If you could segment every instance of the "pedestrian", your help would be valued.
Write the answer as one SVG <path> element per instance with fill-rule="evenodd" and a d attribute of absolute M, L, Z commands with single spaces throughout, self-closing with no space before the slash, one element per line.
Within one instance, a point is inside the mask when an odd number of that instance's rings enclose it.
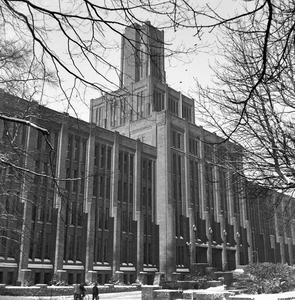
<path fill-rule="evenodd" d="M 74 300 L 80 300 L 81 298 L 81 291 L 80 286 L 77 282 L 74 287 Z"/>
<path fill-rule="evenodd" d="M 99 300 L 99 290 L 97 286 L 97 283 L 95 283 L 95 285 L 93 287 L 92 292 L 92 296 L 93 294 L 92 300 Z"/>
<path fill-rule="evenodd" d="M 82 282 L 79 287 L 80 287 L 81 298 L 80 299 L 84 298 L 86 294 L 86 290 L 84 285 Z"/>

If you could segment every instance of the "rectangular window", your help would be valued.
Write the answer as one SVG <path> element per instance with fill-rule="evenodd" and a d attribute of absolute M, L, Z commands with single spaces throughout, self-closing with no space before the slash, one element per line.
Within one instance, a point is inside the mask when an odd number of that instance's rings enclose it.
<path fill-rule="evenodd" d="M 81 260 L 82 256 L 82 238 L 83 237 L 79 236 L 77 238 L 77 247 L 76 258 L 77 260 Z"/>
<path fill-rule="evenodd" d="M 80 203 L 78 203 L 78 207 L 77 211 L 78 209 L 77 224 L 78 226 L 82 226 L 82 222 L 83 210 L 83 203 L 78 202 Z"/>
<path fill-rule="evenodd" d="M 99 154 L 99 144 L 95 144 L 94 153 L 94 166 L 98 166 Z"/>
<path fill-rule="evenodd" d="M 68 137 L 68 143 L 66 157 L 67 159 L 71 159 L 72 155 L 72 139 L 73 139 L 71 135 Z"/>
<path fill-rule="evenodd" d="M 98 207 L 98 228 L 101 229 L 103 228 L 102 223 L 103 225 L 103 212 L 102 207 Z"/>
<path fill-rule="evenodd" d="M 82 155 L 81 160 L 82 158 L 81 162 L 84 163 L 86 162 L 86 156 L 87 142 L 84 140 L 83 139 L 82 146 Z"/>
<path fill-rule="evenodd" d="M 52 198 L 48 198 L 47 200 L 46 213 L 46 221 L 50 223 L 52 222 L 52 216 L 53 204 L 53 200 Z"/>
<path fill-rule="evenodd" d="M 112 156 L 111 157 L 112 152 L 112 148 L 110 147 L 108 147 L 107 162 L 107 170 L 111 170 L 111 166 Z"/>
<path fill-rule="evenodd" d="M 174 147 L 174 148 L 182 150 L 183 148 L 183 138 L 182 134 L 175 131 L 172 131 L 172 147 Z"/>
<path fill-rule="evenodd" d="M 35 250 L 35 258 L 41 258 L 42 250 L 42 243 L 43 239 L 41 237 L 41 232 L 36 232 L 35 240 L 34 244 Z"/>
<path fill-rule="evenodd" d="M 65 189 L 68 191 L 70 191 L 71 183 L 70 179 L 71 177 L 71 173 L 70 168 L 66 168 L 66 178 Z"/>
<path fill-rule="evenodd" d="M 105 215 L 105 229 L 108 229 L 109 213 L 109 208 L 106 208 Z"/>
<path fill-rule="evenodd" d="M 42 148 L 42 143 L 43 135 L 39 130 L 38 133 L 36 143 L 36 148 L 37 150 L 41 150 Z"/>
<path fill-rule="evenodd" d="M 226 174 L 226 170 L 221 168 L 219 168 L 219 185 L 220 203 L 220 207 L 221 211 L 226 212 L 227 212 L 227 193 L 226 178 L 227 178 Z"/>
<path fill-rule="evenodd" d="M 182 118 L 186 119 L 186 120 L 190 121 L 192 120 L 192 116 L 191 111 L 192 113 L 191 107 L 187 106 L 188 105 L 183 104 L 182 109 Z"/>
<path fill-rule="evenodd" d="M 86 172 L 82 171 L 80 172 L 81 176 L 80 174 L 81 177 L 80 182 L 80 194 L 84 194 L 85 186 L 85 173 Z"/>
<path fill-rule="evenodd" d="M 123 211 L 122 220 L 122 230 L 123 232 L 127 232 L 127 212 L 125 211 Z"/>
<path fill-rule="evenodd" d="M 104 168 L 105 167 L 106 153 L 106 147 L 105 145 L 101 145 L 100 154 L 100 159 L 99 166 L 100 168 Z"/>
<path fill-rule="evenodd" d="M 74 141 L 74 153 L 73 157 L 74 155 L 74 160 L 77 161 L 79 157 L 79 141 L 80 140 L 76 139 Z"/>
<path fill-rule="evenodd" d="M 109 199 L 110 199 L 111 189 L 111 179 L 112 178 L 108 177 L 106 179 L 106 198 Z"/>
<path fill-rule="evenodd" d="M 74 170 L 73 173 L 74 180 L 73 181 L 73 186 L 72 184 L 73 188 L 73 192 L 76 192 L 77 194 L 78 188 L 78 170 Z"/>
<path fill-rule="evenodd" d="M 94 175 L 93 178 L 93 196 L 97 197 L 95 196 L 97 196 L 98 188 L 98 175 Z"/>
<path fill-rule="evenodd" d="M 154 111 L 159 112 L 165 109 L 164 100 L 164 93 L 160 92 L 156 90 L 154 90 L 153 97 L 153 101 Z"/>
<path fill-rule="evenodd" d="M 103 198 L 104 196 L 104 180 L 105 182 L 104 178 L 105 180 L 104 176 L 100 176 L 100 185 L 99 189 L 100 193 L 99 196 Z"/>
<path fill-rule="evenodd" d="M 213 189 L 213 166 L 210 164 L 206 163 L 205 166 L 205 179 L 206 197 L 206 206 L 208 210 L 212 210 L 211 211 L 212 216 L 214 213 L 214 208 Z"/>

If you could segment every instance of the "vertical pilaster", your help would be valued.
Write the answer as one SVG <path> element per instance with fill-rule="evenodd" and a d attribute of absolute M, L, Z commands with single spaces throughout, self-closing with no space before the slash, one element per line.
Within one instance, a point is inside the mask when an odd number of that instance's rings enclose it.
<path fill-rule="evenodd" d="M 65 226 L 66 216 L 66 205 L 65 201 L 57 189 L 55 192 L 55 208 L 58 208 L 57 222 L 55 251 L 54 268 L 54 272 L 62 274 L 64 253 Z M 67 149 L 68 145 L 68 115 L 64 115 L 63 123 L 61 129 L 59 133 L 58 150 L 59 156 L 58 154 L 57 163 L 56 176 L 58 179 L 58 184 L 60 189 L 63 190 L 65 187 L 65 181 L 59 180 L 66 178 L 65 164 L 66 158 L 66 153 L 65 149 Z"/>
<path fill-rule="evenodd" d="M 25 176 L 22 183 L 20 197 L 21 200 L 24 204 L 23 208 L 22 227 L 22 232 L 20 246 L 20 255 L 19 268 L 18 279 L 21 283 L 23 285 L 31 280 L 31 270 L 28 269 L 28 264 L 30 249 L 31 230 L 32 208 L 32 201 L 28 198 L 30 198 L 30 192 L 31 178 Z M 26 139 L 26 153 L 24 165 L 25 168 L 31 170 L 33 169 L 33 161 L 32 157 L 28 154 L 33 147 L 34 142 L 36 138 L 33 134 L 33 129 L 30 127 L 28 127 Z"/>
<path fill-rule="evenodd" d="M 87 227 L 86 248 L 85 271 L 85 275 L 86 281 L 90 282 L 94 282 L 96 278 L 96 272 L 93 272 L 94 250 L 95 237 L 95 233 L 96 227 L 95 229 L 96 207 L 96 203 L 93 198 L 93 170 L 94 160 L 95 138 L 95 126 L 90 132 L 87 143 L 87 150 L 86 167 L 85 174 L 87 174 L 86 178 L 87 178 L 85 191 L 84 192 L 84 203 L 83 207 L 84 207 L 87 214 Z"/>
<path fill-rule="evenodd" d="M 121 210 L 118 204 L 118 172 L 119 150 L 119 140 L 120 136 L 118 132 L 115 132 L 114 135 L 113 156 L 112 175 L 112 184 L 113 188 L 111 196 L 111 209 L 110 209 L 112 216 L 114 219 L 114 224 L 113 247 L 113 264 L 112 268 L 113 276 L 115 276 L 117 271 L 120 271 L 120 262 L 121 240 Z"/>

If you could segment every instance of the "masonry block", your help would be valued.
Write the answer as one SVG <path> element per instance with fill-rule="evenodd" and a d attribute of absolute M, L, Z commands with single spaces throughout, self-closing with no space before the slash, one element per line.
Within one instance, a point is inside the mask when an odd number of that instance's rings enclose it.
<path fill-rule="evenodd" d="M 182 299 L 182 290 L 157 290 L 153 292 L 154 298 L 152 299 L 159 300 L 173 300 Z"/>
<path fill-rule="evenodd" d="M 30 283 L 31 283 L 31 270 L 29 269 L 22 269 L 19 274 L 19 281 L 20 281 L 22 286 L 24 286 Z"/>
<path fill-rule="evenodd" d="M 164 279 L 165 275 L 165 273 L 161 272 L 156 272 L 154 278 L 154 280 L 153 285 L 158 286 L 162 286 L 163 284 Z"/>
<path fill-rule="evenodd" d="M 225 284 L 227 288 L 228 287 L 232 286 L 233 282 L 233 273 L 231 272 L 215 272 L 215 273 L 218 278 L 221 277 L 223 278 L 223 284 Z"/>
<path fill-rule="evenodd" d="M 124 279 L 123 276 L 124 278 L 124 273 L 120 271 L 116 271 L 115 274 L 115 280 L 116 284 L 120 283 L 124 283 Z"/>
<path fill-rule="evenodd" d="M 215 274 L 217 271 L 218 270 L 214 267 L 206 267 L 205 270 L 205 275 L 210 278 L 214 280 L 217 280 L 217 275 Z"/>
<path fill-rule="evenodd" d="M 93 283 L 97 282 L 97 273 L 98 272 L 94 271 L 91 270 L 87 272 L 86 275 L 86 282 L 89 283 Z"/>
<path fill-rule="evenodd" d="M 142 289 L 142 298 L 140 299 L 145 300 L 152 300 L 154 299 L 154 295 L 153 294 L 155 290 L 161 289 L 162 288 L 158 286 L 144 285 L 143 284 L 141 291 Z"/>
<path fill-rule="evenodd" d="M 138 276 L 138 280 L 142 285 L 143 283 L 143 285 L 147 283 L 147 272 L 140 272 Z"/>
<path fill-rule="evenodd" d="M 217 291 L 197 290 L 191 290 L 187 291 L 184 291 L 183 294 L 183 299 L 192 300 L 190 299 L 207 300 L 229 300 L 230 298 L 230 296 L 234 295 L 234 294 L 227 291 L 223 292 L 224 291 L 219 292 Z"/>

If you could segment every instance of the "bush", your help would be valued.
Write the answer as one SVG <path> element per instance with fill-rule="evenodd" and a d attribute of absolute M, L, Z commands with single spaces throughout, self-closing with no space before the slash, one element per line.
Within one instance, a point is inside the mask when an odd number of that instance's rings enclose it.
<path fill-rule="evenodd" d="M 247 289 L 247 294 L 270 294 L 291 291 L 295 290 L 295 269 L 287 264 L 277 264 L 265 262 L 266 263 L 257 263 L 248 265 L 244 270 L 244 273 L 238 276 L 238 282 L 236 286 Z"/>

